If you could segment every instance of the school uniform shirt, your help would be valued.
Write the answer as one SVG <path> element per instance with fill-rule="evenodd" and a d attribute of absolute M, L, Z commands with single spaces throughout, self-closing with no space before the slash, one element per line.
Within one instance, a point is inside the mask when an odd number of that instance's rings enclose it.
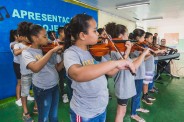
<path fill-rule="evenodd" d="M 18 63 L 16 64 L 20 64 L 19 54 L 18 56 L 14 55 L 13 51 L 14 47 L 12 50 L 11 46 L 19 43 L 15 41 L 13 42 L 11 42 L 10 45 L 10 49 L 13 55 L 13 62 Z"/>
<path fill-rule="evenodd" d="M 57 85 L 59 80 L 59 77 L 57 71 L 55 67 L 56 64 L 60 62 L 57 62 L 57 57 L 55 53 L 51 56 L 51 58 L 50 59 L 44 67 L 37 73 L 33 73 L 32 77 L 32 81 L 35 86 L 40 88 L 43 89 L 49 89 Z M 23 59 L 26 65 L 26 66 L 30 63 L 36 61 L 37 61 L 43 57 L 43 54 L 41 49 L 28 48 L 28 49 L 23 51 L 22 54 Z"/>
<path fill-rule="evenodd" d="M 154 72 L 155 68 L 154 63 L 154 56 L 152 54 L 145 62 L 145 66 L 146 72 Z"/>
<path fill-rule="evenodd" d="M 102 76 L 86 82 L 78 82 L 70 78 L 72 80 L 72 84 L 71 86 L 73 90 L 73 95 L 70 104 L 70 108 L 77 114 L 83 117 L 88 118 L 92 118 L 97 116 L 105 111 L 108 103 L 108 97 L 107 80 L 104 74 Z M 65 65 L 67 76 L 68 74 L 68 69 L 73 65 L 78 64 L 84 66 L 92 64 L 97 64 L 98 62 L 94 60 L 94 59 L 90 53 L 89 51 L 85 51 L 81 49 L 76 46 L 71 46 L 71 47 L 64 51 L 64 67 Z M 84 76 L 87 77 L 89 76 Z"/>
<path fill-rule="evenodd" d="M 25 61 L 24 63 L 22 56 L 22 52 L 19 56 L 20 66 L 20 71 L 21 75 L 27 75 L 32 73 L 32 71 L 26 68 L 26 66 Z M 21 43 L 16 44 L 14 45 L 14 49 L 22 49 L 27 47 L 27 46 Z M 26 50 L 26 49 L 25 48 L 25 50 Z"/>
<path fill-rule="evenodd" d="M 136 96 L 136 91 L 135 84 L 134 80 L 135 80 L 134 76 L 131 74 L 129 70 L 123 70 L 119 71 L 115 76 L 113 76 L 115 84 L 115 96 L 116 94 L 117 98 L 122 99 L 128 99 L 134 96 L 135 94 Z M 120 54 L 114 51 L 112 51 L 111 54 L 111 59 L 114 60 L 119 60 L 121 56 L 120 55 Z M 129 58 L 128 59 L 129 61 L 133 61 Z"/>
<path fill-rule="evenodd" d="M 139 67 L 136 72 L 135 80 L 144 79 L 145 77 L 145 62 L 143 61 Z M 130 54 L 131 59 L 136 58 L 140 55 L 140 51 L 135 51 Z"/>

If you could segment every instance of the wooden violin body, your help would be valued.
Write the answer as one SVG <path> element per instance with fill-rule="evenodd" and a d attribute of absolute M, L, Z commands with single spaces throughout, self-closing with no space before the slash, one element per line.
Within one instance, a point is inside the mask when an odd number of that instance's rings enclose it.
<path fill-rule="evenodd" d="M 50 50 L 59 45 L 63 45 L 64 47 L 64 42 L 55 42 L 53 41 L 52 43 L 48 43 L 47 45 L 41 47 L 42 51 L 45 53 L 46 53 Z"/>

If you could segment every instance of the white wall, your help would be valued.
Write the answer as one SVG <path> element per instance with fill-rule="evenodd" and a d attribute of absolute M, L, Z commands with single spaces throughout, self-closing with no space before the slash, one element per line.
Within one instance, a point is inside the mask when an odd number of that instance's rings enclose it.
<path fill-rule="evenodd" d="M 147 21 L 146 23 L 149 29 L 150 28 L 156 28 L 155 31 L 157 31 L 158 35 L 159 33 L 160 38 L 163 38 L 164 37 L 164 33 L 179 33 L 179 39 L 184 39 L 184 17 L 179 17 L 181 18 L 165 18 L 162 20 Z"/>
<path fill-rule="evenodd" d="M 162 26 L 158 27 L 158 33 L 162 39 L 164 37 L 164 33 L 179 33 L 179 39 L 184 39 L 184 25 L 176 25 L 178 24 L 174 25 Z"/>
<path fill-rule="evenodd" d="M 103 26 L 110 22 L 114 22 L 118 24 L 122 24 L 126 26 L 128 28 L 129 32 L 131 32 L 135 29 L 136 23 L 125 19 L 111 14 L 104 12 L 99 10 L 98 13 L 98 28 L 100 28 L 105 27 Z"/>
<path fill-rule="evenodd" d="M 148 29 L 147 27 L 147 31 L 153 34 L 156 33 L 158 33 L 158 29 L 156 28 L 149 27 Z"/>

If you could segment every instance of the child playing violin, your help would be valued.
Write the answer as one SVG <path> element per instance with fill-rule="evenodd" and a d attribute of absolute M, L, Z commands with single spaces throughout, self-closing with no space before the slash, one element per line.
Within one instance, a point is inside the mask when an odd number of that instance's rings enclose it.
<path fill-rule="evenodd" d="M 58 85 L 59 77 L 57 71 L 62 70 L 60 69 L 64 66 L 61 60 L 57 60 L 57 56 L 56 52 L 57 52 L 63 48 L 63 47 L 59 45 L 50 50 L 44 55 L 41 49 L 42 44 L 43 45 L 47 45 L 48 41 L 47 34 L 45 29 L 39 25 L 34 24 L 30 24 L 28 28 L 27 33 L 28 33 L 27 37 L 31 43 L 31 47 L 26 50 L 25 49 L 22 53 L 22 57 L 27 68 L 28 69 L 32 71 L 32 77 L 34 96 L 38 106 L 38 121 L 41 122 L 45 122 L 47 121 L 58 122 L 58 112 L 59 94 L 59 90 Z"/>
<path fill-rule="evenodd" d="M 142 113 L 147 113 L 150 111 L 142 108 L 141 109 L 140 103 L 141 99 L 141 95 L 143 86 L 143 81 L 145 77 L 145 62 L 143 61 L 137 70 L 137 74 L 135 78 L 135 85 L 137 94 L 134 96 L 133 97 L 131 101 L 131 118 L 139 122 L 144 122 L 146 121 L 142 118 L 138 116 L 137 111 L 144 112 Z M 144 40 L 145 35 L 145 31 L 141 29 L 135 29 L 131 35 L 132 38 L 130 39 L 134 39 L 138 41 L 138 43 L 142 43 Z M 130 55 L 132 59 L 139 57 L 141 54 L 141 52 L 136 50 Z M 146 56 L 145 58 L 147 58 Z"/>
<path fill-rule="evenodd" d="M 129 71 L 125 70 L 121 70 L 114 76 L 115 86 L 115 94 L 117 98 L 117 104 L 118 102 L 116 115 L 115 122 L 122 122 L 124 117 L 126 113 L 127 103 L 128 105 L 128 99 L 136 95 L 136 90 L 135 86 L 134 77 Z M 113 37 L 111 38 L 116 38 L 124 40 L 128 40 L 128 29 L 124 25 L 112 23 L 108 23 L 106 26 L 107 33 L 111 35 Z M 143 61 L 145 57 L 149 52 L 149 49 L 146 50 L 135 60 L 134 61 L 129 58 L 129 54 L 131 50 L 132 44 L 130 41 L 128 41 L 124 44 L 126 48 L 125 52 L 121 52 L 125 59 L 131 61 L 134 65 L 137 70 Z M 112 60 L 117 60 L 122 57 L 116 52 L 112 50 L 111 55 Z M 123 41 L 122 44 L 123 46 Z"/>
<path fill-rule="evenodd" d="M 29 48 L 28 44 L 29 42 L 28 38 L 27 37 L 28 32 L 27 34 L 27 32 L 28 26 L 32 24 L 32 23 L 25 22 L 21 22 L 18 26 L 17 32 L 18 30 L 18 36 L 19 34 L 18 38 L 20 41 L 20 43 L 14 45 L 14 55 L 19 56 L 20 65 L 21 79 L 21 98 L 23 110 L 23 119 L 24 121 L 28 121 L 32 122 L 34 120 L 31 117 L 27 107 L 27 98 L 29 94 L 30 89 L 32 82 L 32 71 L 26 68 L 25 62 L 23 61 L 22 54 L 23 50 L 25 50 Z M 34 111 L 36 114 L 37 112 L 37 106 L 35 102 Z"/>
<path fill-rule="evenodd" d="M 108 102 L 108 98 L 107 79 L 105 78 L 105 74 L 112 75 L 119 71 L 128 67 L 135 73 L 135 68 L 131 62 L 124 60 L 110 61 L 106 61 L 103 57 L 101 62 L 97 62 L 92 56 L 88 50 L 88 45 L 93 45 L 97 43 L 98 35 L 96 28 L 96 22 L 91 16 L 84 14 L 79 14 L 72 18 L 69 24 L 68 29 L 67 27 L 68 32 L 66 35 L 66 43 L 74 44 L 64 51 L 64 64 L 68 76 L 72 80 L 72 84 L 73 94 L 70 104 L 70 116 L 71 122 L 92 122 L 90 121 L 99 122 L 105 122 L 106 118 L 106 109 Z"/>
<path fill-rule="evenodd" d="M 147 104 L 150 105 L 154 104 L 151 102 L 157 99 L 152 96 L 148 94 L 148 86 L 149 84 L 153 84 L 153 80 L 155 68 L 154 60 L 154 56 L 150 54 L 148 58 L 147 56 L 147 60 L 145 60 L 145 78 L 143 82 L 143 92 L 142 101 Z M 152 44 L 153 40 L 153 34 L 148 32 L 146 32 L 145 37 L 145 47 L 151 44 Z M 165 50 L 161 50 L 157 48 L 156 49 L 154 52 L 155 54 L 164 53 L 165 53 Z"/>

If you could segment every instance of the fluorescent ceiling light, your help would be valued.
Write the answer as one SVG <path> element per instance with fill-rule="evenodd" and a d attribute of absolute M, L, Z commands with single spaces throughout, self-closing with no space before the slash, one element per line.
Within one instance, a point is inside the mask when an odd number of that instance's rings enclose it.
<path fill-rule="evenodd" d="M 119 5 L 116 6 L 116 9 L 122 9 L 134 7 L 145 5 L 149 5 L 150 4 L 150 0 L 139 0 L 141 1 L 136 1 L 123 4 Z"/>
<path fill-rule="evenodd" d="M 155 17 L 142 19 L 142 21 L 153 20 L 159 20 L 164 18 L 160 16 L 161 17 Z"/>

